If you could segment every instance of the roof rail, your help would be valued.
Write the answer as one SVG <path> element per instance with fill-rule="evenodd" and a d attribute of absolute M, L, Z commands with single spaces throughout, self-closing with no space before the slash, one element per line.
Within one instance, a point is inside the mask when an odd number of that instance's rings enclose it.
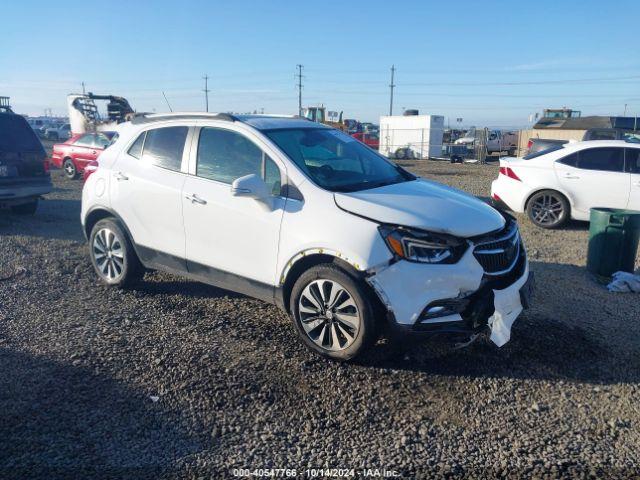
<path fill-rule="evenodd" d="M 175 113 L 151 114 L 141 113 L 143 114 L 136 114 L 131 121 L 132 124 L 142 124 L 165 120 L 180 120 L 203 119 L 215 119 L 233 122 L 240 121 L 236 116 L 228 113 L 199 113 L 177 112 Z"/>

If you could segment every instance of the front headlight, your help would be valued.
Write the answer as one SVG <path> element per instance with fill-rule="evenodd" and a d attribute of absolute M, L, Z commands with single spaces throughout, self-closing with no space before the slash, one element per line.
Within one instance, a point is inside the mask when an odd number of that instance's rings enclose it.
<path fill-rule="evenodd" d="M 458 261 L 468 246 L 466 241 L 449 235 L 440 234 L 401 227 L 382 225 L 379 230 L 387 245 L 393 254 L 400 258 L 414 262 L 436 264 L 452 264 Z"/>

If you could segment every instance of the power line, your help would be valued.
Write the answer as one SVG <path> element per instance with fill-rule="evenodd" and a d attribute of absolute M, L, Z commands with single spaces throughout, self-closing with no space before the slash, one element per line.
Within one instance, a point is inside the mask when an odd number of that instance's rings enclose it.
<path fill-rule="evenodd" d="M 633 76 L 611 77 L 571 79 L 553 80 L 513 82 L 467 82 L 463 83 L 451 82 L 438 82 L 416 83 L 408 83 L 402 85 L 406 86 L 479 86 L 505 86 L 528 85 L 540 85 L 563 84 L 607 83 L 610 82 L 617 83 L 622 80 L 636 80 L 640 79 L 639 75 Z"/>
<path fill-rule="evenodd" d="M 210 91 L 208 88 L 208 79 L 209 79 L 208 75 L 205 75 L 203 78 L 205 82 L 205 86 L 203 91 L 205 94 L 205 100 L 206 108 L 206 112 L 209 112 L 209 106 L 208 95 Z"/>
<path fill-rule="evenodd" d="M 393 114 L 393 96 L 395 84 L 394 83 L 395 66 L 393 65 L 392 64 L 391 71 L 391 81 L 389 87 L 390 85 L 390 100 L 389 115 L 392 116 Z"/>
<path fill-rule="evenodd" d="M 298 92 L 298 107 L 299 111 L 298 116 L 302 116 L 302 80 L 303 76 L 302 73 L 303 65 L 301 64 L 297 64 L 298 74 L 297 72 L 296 76 L 298 79 L 298 86 L 297 84 Z"/>

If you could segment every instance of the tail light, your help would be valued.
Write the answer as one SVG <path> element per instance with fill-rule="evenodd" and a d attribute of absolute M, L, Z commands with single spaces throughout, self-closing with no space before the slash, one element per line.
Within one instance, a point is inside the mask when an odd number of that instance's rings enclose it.
<path fill-rule="evenodd" d="M 48 158 L 45 158 L 44 162 L 43 160 L 43 167 L 45 174 L 49 174 L 50 172 L 50 163 Z"/>
<path fill-rule="evenodd" d="M 99 163 L 95 160 L 93 160 L 86 165 L 83 172 L 83 180 L 86 181 L 92 173 L 93 173 L 98 169 L 99 165 Z"/>
<path fill-rule="evenodd" d="M 521 181 L 521 180 L 510 167 L 500 167 L 499 172 L 499 173 L 517 181 Z"/>

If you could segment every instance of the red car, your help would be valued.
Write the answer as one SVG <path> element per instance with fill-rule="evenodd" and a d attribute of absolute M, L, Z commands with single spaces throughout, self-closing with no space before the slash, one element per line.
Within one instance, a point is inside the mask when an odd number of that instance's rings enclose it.
<path fill-rule="evenodd" d="M 358 132 L 350 135 L 373 149 L 378 150 L 379 148 L 379 138 L 377 134 L 373 133 L 369 133 Z"/>
<path fill-rule="evenodd" d="M 90 164 L 94 165 L 98 157 L 111 142 L 112 132 L 76 134 L 63 143 L 54 145 L 51 160 L 52 164 L 64 170 L 64 175 L 71 179 L 78 178 L 81 173 L 84 173 L 86 167 Z"/>

